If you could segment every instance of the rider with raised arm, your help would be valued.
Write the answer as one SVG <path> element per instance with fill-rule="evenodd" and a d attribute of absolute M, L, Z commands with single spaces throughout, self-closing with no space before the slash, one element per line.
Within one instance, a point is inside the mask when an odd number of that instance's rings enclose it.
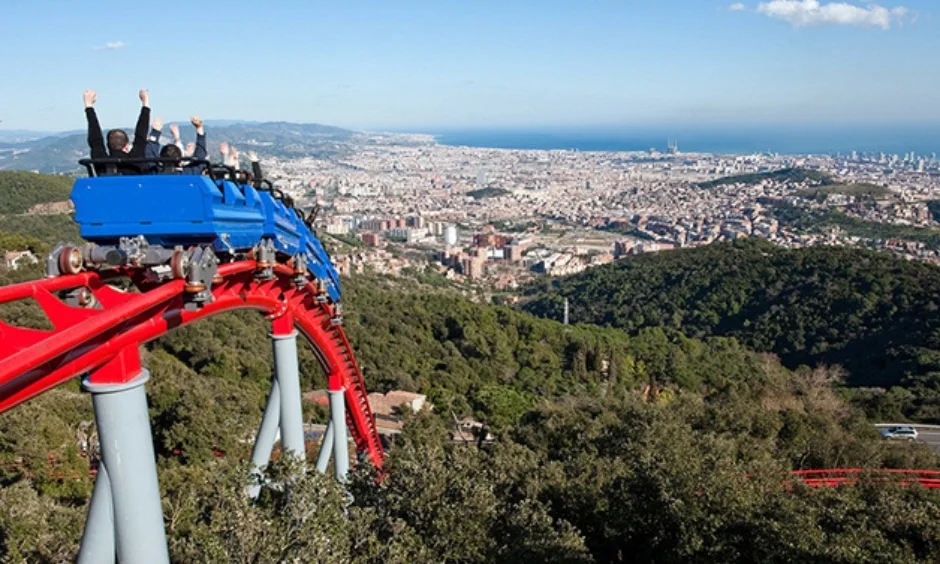
<path fill-rule="evenodd" d="M 169 125 L 171 133 L 173 137 L 173 144 L 178 146 L 182 151 L 184 147 L 182 143 L 179 126 L 175 123 Z M 191 156 L 192 152 L 190 154 L 185 156 Z"/>
<path fill-rule="evenodd" d="M 159 153 L 161 157 L 176 159 L 175 164 L 170 164 L 164 165 L 164 172 L 172 172 L 186 174 L 200 174 L 204 165 L 200 164 L 190 165 L 183 167 L 181 160 L 183 156 L 181 148 L 175 143 L 164 146 Z M 205 134 L 203 121 L 197 116 L 191 116 L 191 124 L 196 128 L 197 138 L 193 158 L 199 160 L 204 160 L 207 156 L 206 138 Z"/>
<path fill-rule="evenodd" d="M 107 147 L 94 107 L 97 97 L 95 90 L 86 90 L 83 95 L 86 117 L 88 124 L 88 135 L 87 140 L 91 153 L 91 159 L 140 159 L 146 156 L 146 142 L 150 117 L 149 96 L 146 89 L 141 89 L 138 94 L 142 104 L 135 130 L 133 146 L 130 142 L 126 132 L 119 129 L 113 129 L 108 132 L 107 139 Z M 112 164 L 95 164 L 95 173 L 133 175 L 140 174 L 148 169 L 145 163 L 138 164 L 125 162 L 119 162 Z"/>

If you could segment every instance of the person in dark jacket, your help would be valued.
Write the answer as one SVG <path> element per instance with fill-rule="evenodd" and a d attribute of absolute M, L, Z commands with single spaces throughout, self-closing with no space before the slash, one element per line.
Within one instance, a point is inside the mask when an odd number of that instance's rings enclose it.
<path fill-rule="evenodd" d="M 153 119 L 151 126 L 150 134 L 148 135 L 145 153 L 145 157 L 151 162 L 146 163 L 148 172 L 154 174 L 159 172 L 160 167 L 157 161 L 160 155 L 160 138 L 162 134 L 163 122 L 161 117 L 158 116 Z"/>
<path fill-rule="evenodd" d="M 88 124 L 88 135 L 87 139 L 91 152 L 91 159 L 112 158 L 144 158 L 146 151 L 146 141 L 150 119 L 149 95 L 146 89 L 140 89 L 139 95 L 142 105 L 135 130 L 134 141 L 132 145 L 126 132 L 119 129 L 113 129 L 108 132 L 107 139 L 107 147 L 94 107 L 97 96 L 94 90 L 86 90 L 83 97 L 85 105 L 85 111 Z M 147 168 L 147 164 L 121 163 L 106 165 L 95 165 L 96 174 L 112 174 L 135 175 L 142 174 Z"/>
<path fill-rule="evenodd" d="M 193 158 L 200 160 L 206 159 L 207 153 L 206 139 L 203 121 L 196 116 L 191 116 L 191 123 L 196 129 L 197 136 Z M 201 174 L 204 165 L 192 165 L 183 167 L 181 160 L 177 160 L 175 164 L 171 165 L 163 165 L 163 173 L 190 174 Z M 164 146 L 160 151 L 160 156 L 165 158 L 182 159 L 183 155 L 179 145 L 174 143 Z M 157 134 L 157 141 L 159 138 L 159 131 Z"/>

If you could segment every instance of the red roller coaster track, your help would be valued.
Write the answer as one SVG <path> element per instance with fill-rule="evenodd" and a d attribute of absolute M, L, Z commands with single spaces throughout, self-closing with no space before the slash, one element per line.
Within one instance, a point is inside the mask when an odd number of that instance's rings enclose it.
<path fill-rule="evenodd" d="M 217 271 L 221 281 L 212 287 L 213 300 L 198 308 L 186 308 L 184 281 L 174 280 L 160 284 L 146 279 L 141 271 L 133 269 L 91 271 L 0 287 L 0 303 L 33 299 L 41 308 L 54 329 L 41 331 L 0 323 L 0 413 L 66 381 L 121 357 L 121 352 L 156 338 L 173 329 L 225 311 L 252 309 L 265 313 L 277 327 L 293 323 L 314 347 L 331 389 L 345 388 L 348 425 L 359 452 L 367 453 L 377 468 L 382 466 L 383 450 L 368 401 L 365 386 L 351 347 L 341 326 L 332 323 L 334 307 L 316 300 L 317 290 L 311 283 L 299 288 L 293 284 L 294 272 L 288 266 L 275 266 L 275 279 L 264 281 L 255 276 L 257 266 L 254 261 L 241 261 L 221 265 Z M 56 293 L 76 290 L 81 292 L 83 306 L 65 304 Z M 129 278 L 140 291 L 124 292 L 106 282 L 119 278 Z M 121 383 L 106 379 L 134 373 L 125 371 L 97 372 L 98 384 Z"/>
<path fill-rule="evenodd" d="M 800 470 L 792 472 L 793 476 L 802 480 L 806 485 L 816 487 L 834 487 L 846 485 L 855 485 L 865 476 L 882 481 L 893 481 L 905 486 L 916 483 L 928 489 L 940 489 L 940 470 L 886 469 L 840 468 L 842 469 Z"/>

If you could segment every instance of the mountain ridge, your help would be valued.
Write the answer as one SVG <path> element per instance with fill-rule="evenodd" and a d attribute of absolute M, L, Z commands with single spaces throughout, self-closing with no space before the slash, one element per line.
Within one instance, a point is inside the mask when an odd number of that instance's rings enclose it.
<path fill-rule="evenodd" d="M 285 157 L 310 155 L 329 156 L 344 151 L 339 145 L 366 134 L 334 126 L 315 123 L 298 123 L 281 121 L 257 122 L 234 120 L 206 120 L 207 136 L 211 154 L 221 141 L 241 146 L 248 146 L 268 155 Z M 85 132 L 81 130 L 54 133 L 38 138 L 16 142 L 4 141 L 0 129 L 0 170 L 23 170 L 47 173 L 66 173 L 79 170 L 78 160 L 89 156 Z M 183 141 L 193 140 L 194 136 L 187 120 L 164 122 L 180 124 Z M 169 138 L 169 130 L 165 130 L 162 138 L 164 142 Z M 124 131 L 132 131 L 133 127 L 124 127 Z"/>

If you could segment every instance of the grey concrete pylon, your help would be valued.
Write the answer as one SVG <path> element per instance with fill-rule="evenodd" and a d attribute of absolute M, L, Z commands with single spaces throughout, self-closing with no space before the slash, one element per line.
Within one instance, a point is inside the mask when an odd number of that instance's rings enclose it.
<path fill-rule="evenodd" d="M 345 388 L 338 390 L 329 390 L 331 418 L 331 423 L 334 434 L 333 439 L 334 461 L 335 476 L 338 482 L 345 482 L 348 472 L 349 463 L 345 406 Z"/>
<path fill-rule="evenodd" d="M 280 420 L 281 442 L 282 449 L 285 453 L 289 453 L 303 461 L 306 456 L 304 437 L 303 420 L 298 359 L 297 354 L 297 330 L 292 330 L 288 335 L 271 334 L 274 349 L 275 377 L 278 383 L 280 391 Z"/>
<path fill-rule="evenodd" d="M 262 468 L 266 466 L 269 462 L 280 424 L 281 412 L 281 393 L 278 379 L 274 377 L 265 410 L 259 430 L 256 436 L 252 452 L 252 473 L 258 482 L 249 485 L 246 490 L 250 498 L 256 499 L 260 492 L 260 480 L 263 475 Z"/>
<path fill-rule="evenodd" d="M 78 564 L 113 564 L 115 560 L 115 532 L 110 481 L 104 462 L 99 462 L 94 488 L 87 516 L 79 553 L 77 560 Z"/>
<path fill-rule="evenodd" d="M 326 472 L 333 448 L 334 434 L 332 421 L 329 421 L 326 428 L 320 447 L 316 467 L 321 474 Z"/>
<path fill-rule="evenodd" d="M 110 486 L 114 523 L 114 536 L 117 560 L 123 564 L 162 563 L 169 561 L 150 425 L 144 385 L 150 378 L 150 372 L 143 368 L 132 381 L 119 384 L 100 384 L 91 382 L 87 376 L 83 382 L 84 388 L 91 393 L 100 442 L 101 453 Z"/>

